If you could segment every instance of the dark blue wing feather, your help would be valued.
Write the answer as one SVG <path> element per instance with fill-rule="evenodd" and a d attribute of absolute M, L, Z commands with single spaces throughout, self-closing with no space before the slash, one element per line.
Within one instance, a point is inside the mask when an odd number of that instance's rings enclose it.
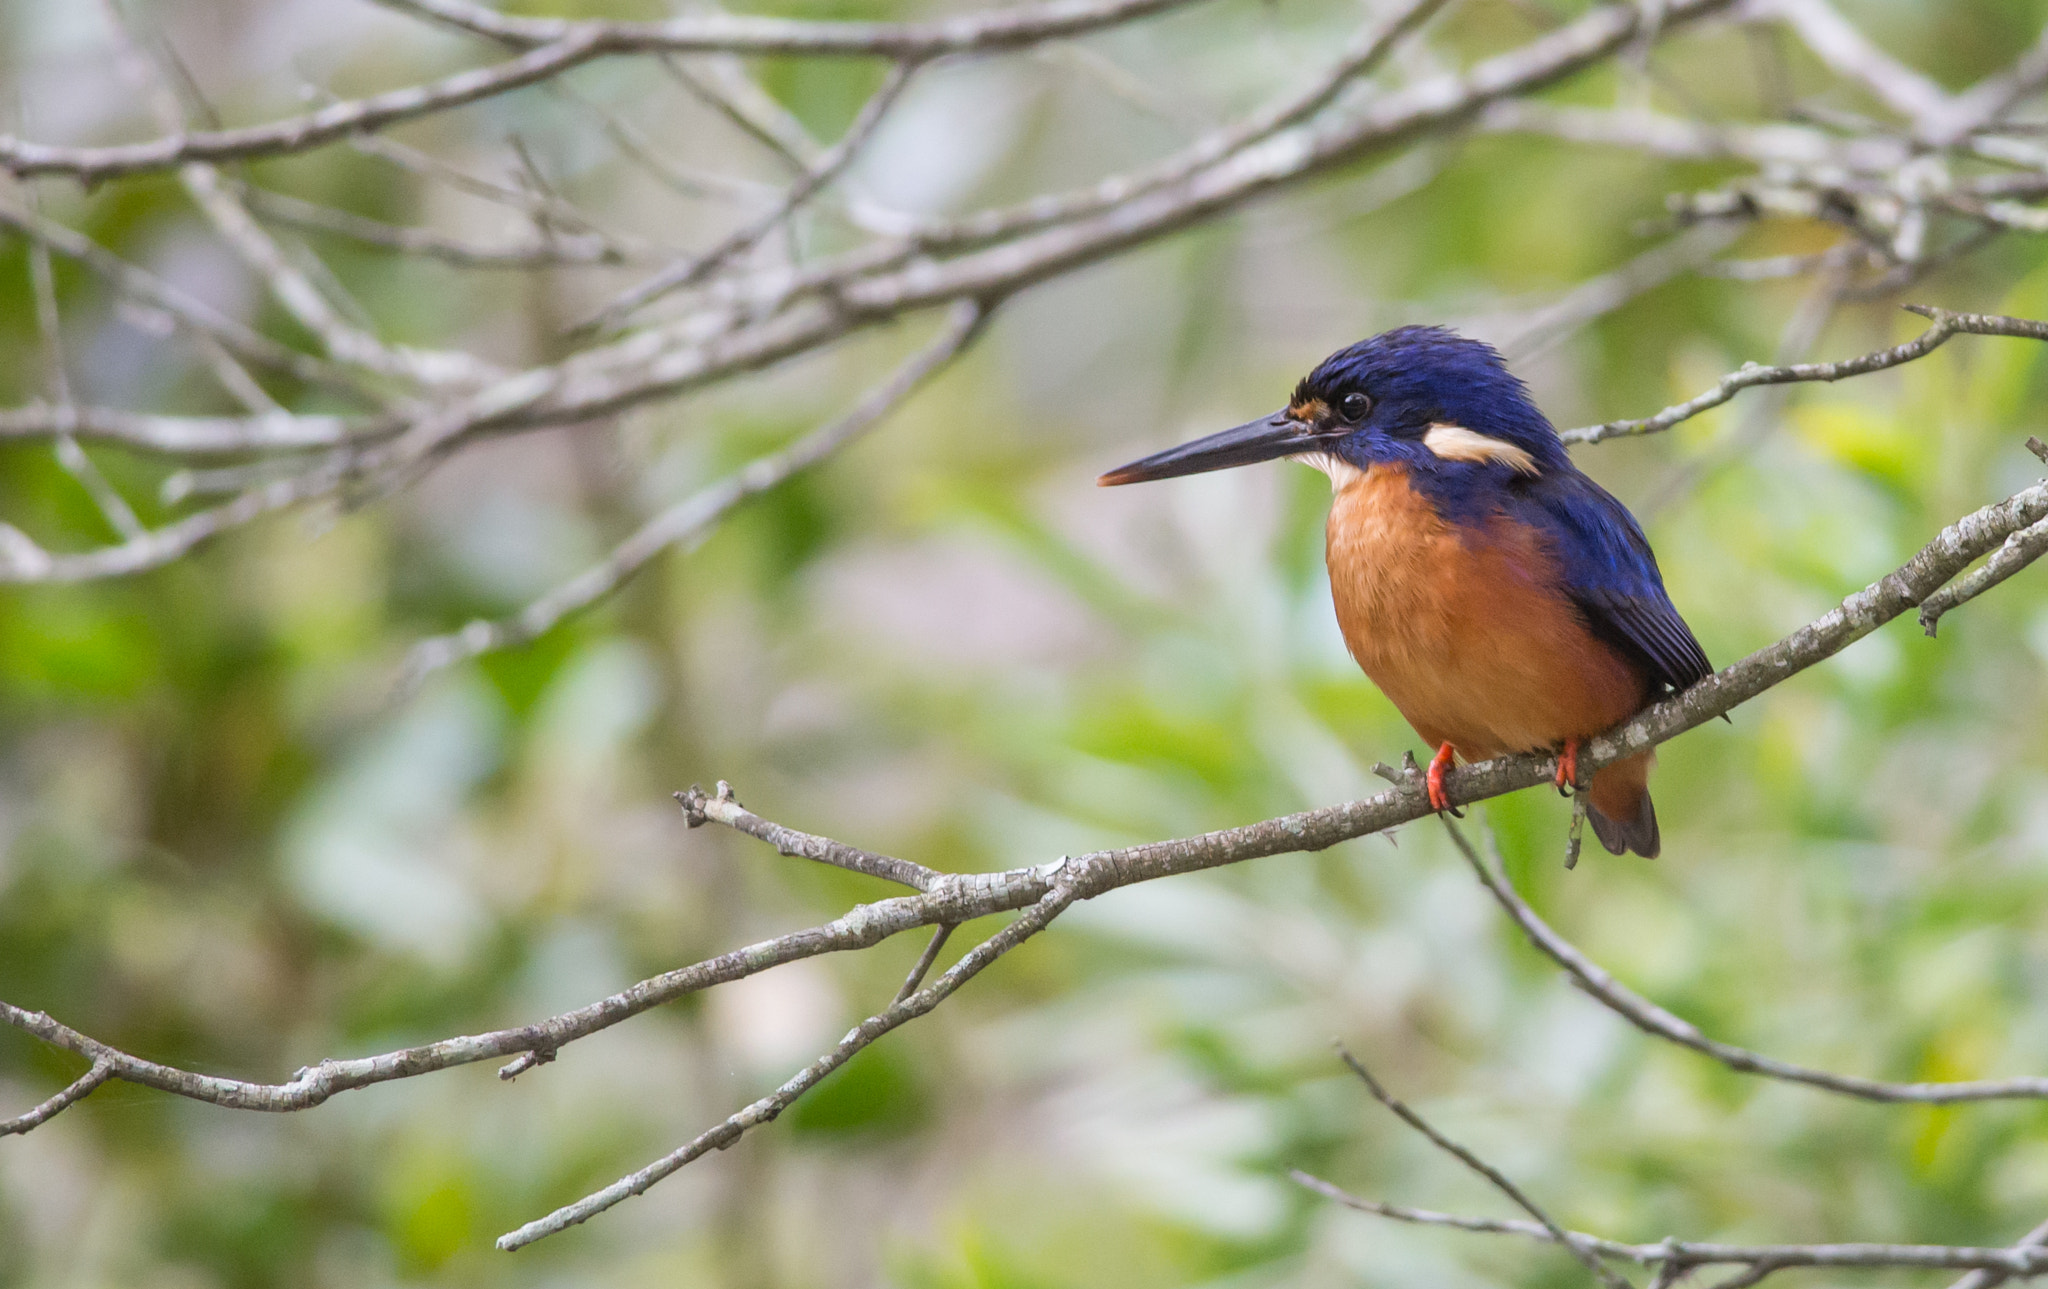
<path fill-rule="evenodd" d="M 1514 488 L 1506 507 L 1513 518 L 1540 528 L 1551 538 L 1566 590 L 1597 633 L 1635 657 L 1655 679 L 1679 691 L 1710 675 L 1713 669 L 1697 640 L 1669 599 L 1649 543 L 1635 519 L 1617 499 L 1576 469 L 1551 470 Z"/>

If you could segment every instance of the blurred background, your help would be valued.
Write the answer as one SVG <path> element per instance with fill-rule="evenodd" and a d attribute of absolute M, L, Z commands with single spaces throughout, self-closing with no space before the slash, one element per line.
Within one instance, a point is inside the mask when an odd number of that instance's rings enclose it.
<path fill-rule="evenodd" d="M 513 435 L 466 451 L 397 496 L 267 522 L 135 579 L 0 590 L 0 996 L 157 1061 L 267 1081 L 314 1061 L 530 1021 L 891 891 L 680 820 L 670 792 L 723 778 L 766 817 L 950 870 L 998 869 L 1365 796 L 1416 738 L 1343 652 L 1321 567 L 1324 476 L 1286 463 L 1110 493 L 1092 485 L 1107 466 L 1268 410 L 1327 351 L 1399 322 L 1445 322 L 1504 344 L 1560 427 L 1655 412 L 1750 359 L 1847 356 L 1918 333 L 1899 301 L 2048 317 L 2048 245 L 2005 237 L 1895 293 L 1830 302 L 1812 274 L 1758 282 L 1684 270 L 1714 251 L 1751 258 L 1821 251 L 1838 232 L 1795 220 L 1735 230 L 1615 302 L 1573 293 L 1672 236 L 1665 194 L 1710 184 L 1726 167 L 1517 135 L 1477 135 L 1349 169 L 1026 292 L 962 360 L 870 436 L 533 644 L 444 671 L 408 698 L 392 682 L 416 640 L 517 608 L 597 557 L 657 506 L 835 414 L 927 334 L 919 320 L 602 425 Z M 0 1152 L 0 1286 L 208 1287 L 547 1284 L 774 1286 L 1568 1285 L 1585 1273 L 1554 1249 L 1378 1222 L 1291 1185 L 1290 1167 L 1396 1202 L 1506 1216 L 1500 1199 L 1377 1109 L 1331 1052 L 1333 1037 L 1572 1225 L 1629 1240 L 2009 1242 L 2048 1214 L 2048 1111 L 2030 1104 L 1884 1108 L 1745 1078 L 1628 1030 L 1523 945 L 1434 826 L 1124 890 L 1077 909 L 924 1021 L 885 1038 L 779 1121 L 585 1227 L 508 1256 L 493 1237 L 644 1164 L 780 1082 L 894 993 L 923 939 L 798 963 L 620 1024 L 507 1085 L 485 1064 L 354 1092 L 289 1117 L 232 1112 L 117 1083 Z M 1662 752 L 1663 858 L 1562 857 L 1567 804 L 1532 791 L 1478 809 L 1535 906 L 1607 968 L 1717 1037 L 1830 1070 L 1910 1081 L 2048 1071 L 2048 577 L 2033 569 L 1922 634 L 1905 620 Z M 1578 449 L 1580 463 L 1642 516 L 1678 604 L 1718 665 L 1772 642 L 1903 560 L 1942 526 L 2034 478 L 2048 351 L 2029 341 L 1966 337 L 1895 373 L 1744 397 L 1669 434 Z M 1155 157 L 1291 83 L 1357 24 L 1345 0 L 1226 0 L 1038 52 L 933 71 L 864 153 L 848 182 L 902 210 L 962 212 Z M 394 135 L 500 185 L 545 181 L 620 228 L 702 244 L 721 225 L 624 162 L 605 113 L 697 168 L 776 179 L 772 158 L 645 61 L 612 60 Z M 183 0 L 136 6 L 231 122 L 296 112 L 306 82 L 357 95 L 474 63 L 479 42 L 355 0 Z M 529 364 L 636 273 L 468 270 L 307 232 L 336 284 L 385 335 Z M 0 12 L 0 109 L 12 134 L 73 142 L 151 137 L 93 5 L 21 0 Z M 94 189 L 43 181 L 41 208 L 252 326 L 293 334 L 165 175 Z M 78 397 L 114 406 L 215 410 L 201 378 L 94 278 L 59 261 L 55 288 Z M 339 147 L 247 167 L 260 184 L 358 214 L 489 239 L 517 217 L 369 152 Z M 1954 88 L 2007 63 L 2048 18 L 2033 2 L 1865 0 L 1843 9 L 1888 50 Z M 1801 56 L 1729 27 L 1661 49 L 1648 94 L 1737 121 L 1788 83 L 1850 113 L 1868 107 Z M 112 536 L 44 443 L 0 451 L 0 516 L 57 549 Z M 1395 78 L 1528 41 L 1577 5 L 1475 0 L 1450 10 Z M 860 61 L 761 61 L 760 84 L 824 139 L 842 130 L 881 73 Z M 47 377 L 25 243 L 0 239 L 0 405 L 36 399 Z M 78 1059 L 0 1031 L 0 1116 L 24 1110 L 78 1074 Z M 917 0 L 761 0 L 750 11 L 819 19 L 917 17 Z M 103 450 L 98 464 L 151 521 L 160 463 Z M 653 16 L 654 7 L 554 0 L 532 12 Z M 1594 103 L 1628 89 L 1609 68 L 1559 92 Z"/>

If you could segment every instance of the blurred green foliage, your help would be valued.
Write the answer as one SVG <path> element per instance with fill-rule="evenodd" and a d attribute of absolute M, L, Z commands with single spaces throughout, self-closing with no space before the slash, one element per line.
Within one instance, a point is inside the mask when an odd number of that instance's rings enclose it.
<path fill-rule="evenodd" d="M 1323 352 L 1397 321 L 1481 319 L 1541 302 L 1638 252 L 1665 196 L 1714 172 L 1522 138 L 1482 138 L 1437 155 L 1434 181 L 1382 208 L 1358 210 L 1361 169 L 1030 293 L 965 361 L 866 442 L 738 514 L 696 553 L 670 557 L 589 616 L 393 703 L 388 684 L 411 641 L 522 602 L 598 553 L 652 506 L 827 417 L 919 338 L 911 326 L 627 420 L 485 446 L 406 495 L 343 514 L 257 527 L 158 574 L 98 586 L 0 591 L 0 995 L 155 1060 L 273 1080 L 310 1061 L 530 1020 L 883 892 L 678 819 L 669 792 L 725 777 L 765 816 L 946 868 L 987 869 L 1245 822 L 1374 790 L 1368 767 L 1416 740 L 1342 653 L 1322 581 L 1320 477 L 1287 465 L 1106 494 L 1090 486 L 1101 467 L 1266 408 Z M 1555 1251 L 1375 1223 L 1289 1185 L 1292 1167 L 1398 1202 L 1501 1215 L 1501 1200 L 1378 1112 L 1328 1049 L 1339 1035 L 1447 1130 L 1505 1168 L 1567 1223 L 1622 1238 L 2008 1242 L 2048 1211 L 2048 1110 L 2031 1104 L 1887 1109 L 1755 1081 L 1646 1040 L 1571 991 L 1502 921 L 1431 825 L 1123 892 L 1079 909 L 925 1021 L 886 1038 L 779 1121 L 590 1225 L 508 1258 L 492 1237 L 647 1162 L 785 1078 L 895 991 L 919 944 L 797 965 L 634 1020 L 505 1085 L 481 1067 L 355 1092 L 298 1117 L 245 1116 L 117 1084 L 0 1152 L 0 1285 L 900 1284 L 938 1289 L 1175 1285 L 1566 1286 L 1582 1273 Z M 1665 751 L 1656 784 L 1666 855 L 1560 867 L 1565 805 L 1532 792 L 1481 811 L 1537 908 L 1619 976 L 1718 1037 L 1828 1069 L 1906 1080 L 2048 1071 L 2048 579 L 2034 569 L 1948 619 L 1934 641 L 1904 621 Z M 1584 466 L 1643 512 L 1678 602 L 1719 663 L 1770 642 L 1900 561 L 1942 525 L 2039 473 L 2020 447 L 2048 393 L 2041 346 L 1968 337 L 1897 373 L 1744 400 L 1656 439 L 1583 450 Z M 1682 279 L 1648 293 L 1520 365 L 1560 425 L 1649 412 L 1774 349 L 1809 283 Z M 955 185 L 962 207 L 1158 150 L 1176 131 L 1057 58 L 1003 65 L 987 164 Z M 1195 10 L 1096 42 L 1191 113 L 1255 101 L 1352 21 L 1344 6 L 1281 0 Z M 606 284 L 460 272 L 313 241 L 388 334 L 534 354 Z M 262 106 L 292 51 L 332 40 L 342 73 L 380 84 L 451 54 L 440 36 L 253 1 L 192 6 L 220 45 L 185 49 L 231 113 Z M 97 282 L 59 266 L 78 381 L 107 401 L 217 411 L 222 396 L 122 317 Z M 502 174 L 513 128 L 595 209 L 626 189 L 562 105 L 538 92 L 410 132 Z M 1946 11 L 1876 0 L 1848 7 L 1896 52 L 1961 85 L 2034 38 L 2039 6 L 1986 0 Z M 54 211 L 126 255 L 174 271 L 204 238 L 170 181 L 44 193 Z M 87 498 L 39 446 L 0 450 L 0 516 L 57 547 L 108 539 Z M 13 81 L 56 106 L 113 81 L 49 0 L 1 16 Z M 2038 242 L 2004 240 L 1913 289 L 1930 303 L 2048 317 L 2048 263 Z M 753 164 L 642 66 L 603 63 L 574 81 L 702 164 Z M 258 168 L 262 181 L 385 219 L 421 214 L 427 201 L 371 159 L 338 149 Z M 1707 33 L 1658 56 L 1656 93 L 1753 113 L 1758 91 L 1738 33 Z M 40 354 L 22 246 L 0 242 L 0 402 L 39 394 Z M 820 132 L 849 119 L 875 69 L 792 63 L 763 66 L 766 85 Z M 78 1073 L 78 1061 L 0 1032 L 0 1114 L 34 1103 Z M 1815 352 L 1838 357 L 1913 335 L 1921 324 L 1883 300 L 1838 310 Z M 1526 39 L 1533 5 L 1476 2 L 1452 16 L 1445 43 L 1469 52 Z M 184 267 L 283 339 L 294 333 L 218 255 Z M 99 454 L 148 517 L 161 463 Z M 1766 226 L 1738 254 L 1815 250 L 1827 229 Z M 806 17 L 894 16 L 892 3 L 775 5 Z M 1559 88 L 1560 100 L 1606 102 L 1618 87 L 1605 73 Z"/>

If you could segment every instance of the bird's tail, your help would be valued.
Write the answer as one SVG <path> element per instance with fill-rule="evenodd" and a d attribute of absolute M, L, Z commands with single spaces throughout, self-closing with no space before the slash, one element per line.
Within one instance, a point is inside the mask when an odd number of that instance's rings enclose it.
<path fill-rule="evenodd" d="M 1655 811 L 1647 786 L 1649 772 L 1656 759 L 1652 751 L 1605 766 L 1594 775 L 1588 788 L 1588 817 L 1600 842 L 1609 852 L 1618 855 L 1631 851 L 1648 858 L 1656 858 L 1660 849 L 1660 835 Z"/>

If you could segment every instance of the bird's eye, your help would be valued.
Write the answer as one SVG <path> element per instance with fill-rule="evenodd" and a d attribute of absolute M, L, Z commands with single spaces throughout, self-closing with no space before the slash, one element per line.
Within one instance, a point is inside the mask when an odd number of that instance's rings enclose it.
<path fill-rule="evenodd" d="M 1338 403 L 1339 414 L 1345 422 L 1355 425 L 1363 421 L 1372 409 L 1372 401 L 1366 394 L 1353 392 L 1343 396 Z"/>

